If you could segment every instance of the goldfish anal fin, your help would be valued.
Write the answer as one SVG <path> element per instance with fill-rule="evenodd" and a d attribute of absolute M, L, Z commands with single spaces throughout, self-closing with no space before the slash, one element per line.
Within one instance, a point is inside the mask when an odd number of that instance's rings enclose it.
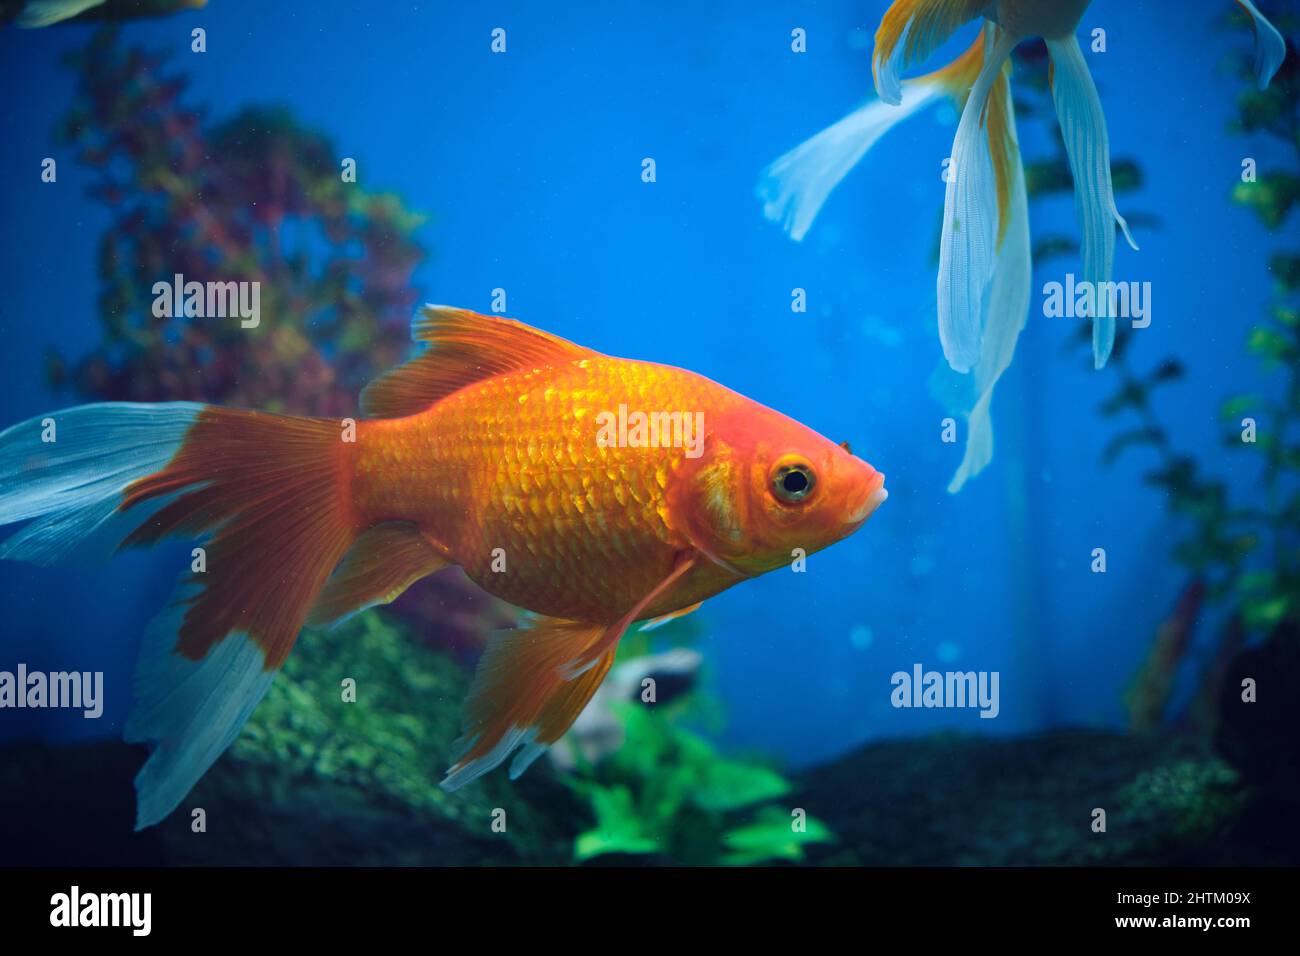
<path fill-rule="evenodd" d="M 644 622 L 639 629 L 640 632 L 647 632 L 655 630 L 674 620 L 681 618 L 692 613 L 700 608 L 703 602 L 699 602 L 689 606 L 654 618 Z"/>
<path fill-rule="evenodd" d="M 437 547 L 413 524 L 402 522 L 387 522 L 368 529 L 359 536 L 330 578 L 308 614 L 307 623 L 314 625 L 332 625 L 366 608 L 390 603 L 416 581 L 447 566 L 449 562 Z"/>
<path fill-rule="evenodd" d="M 360 395 L 363 413 L 378 417 L 400 417 L 417 413 L 467 385 L 507 371 L 565 363 L 596 355 L 593 351 L 511 319 L 487 316 L 452 307 L 425 305 L 412 326 L 413 339 L 428 346 L 425 351 L 370 383 Z"/>

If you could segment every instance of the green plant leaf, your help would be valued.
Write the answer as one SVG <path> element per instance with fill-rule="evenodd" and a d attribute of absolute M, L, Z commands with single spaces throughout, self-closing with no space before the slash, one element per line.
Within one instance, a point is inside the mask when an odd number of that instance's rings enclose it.
<path fill-rule="evenodd" d="M 1231 397 L 1223 402 L 1220 408 L 1220 415 L 1225 420 L 1237 421 L 1244 416 L 1248 416 L 1259 407 L 1261 400 L 1258 396 L 1249 395 Z"/>
<path fill-rule="evenodd" d="M 1270 630 L 1287 615 L 1293 606 L 1294 597 L 1285 593 L 1269 597 L 1247 600 L 1242 606 L 1242 616 L 1247 628 L 1258 630 Z"/>
<path fill-rule="evenodd" d="M 729 865 L 746 865 L 775 860 L 801 860 L 804 856 L 804 847 L 810 844 L 832 842 L 834 837 L 830 830 L 820 821 L 812 817 L 805 818 L 803 832 L 795 831 L 792 815 L 780 807 L 768 806 L 758 811 L 750 823 L 728 831 L 723 838 L 724 846 L 730 851 L 724 855 L 723 862 Z"/>
<path fill-rule="evenodd" d="M 738 809 L 782 796 L 789 791 L 789 785 L 781 775 L 763 766 L 718 758 L 704 767 L 697 789 L 692 795 L 691 802 L 704 809 L 721 812 Z"/>
<path fill-rule="evenodd" d="M 1300 256 L 1289 254 L 1277 254 L 1270 259 L 1270 269 L 1278 283 L 1285 292 L 1293 292 L 1300 288 Z"/>
<path fill-rule="evenodd" d="M 577 859 L 584 860 L 603 854 L 617 852 L 633 854 L 654 853 L 660 846 L 643 828 L 629 789 L 623 786 L 604 787 L 592 784 L 585 787 L 596 817 L 596 826 L 575 838 L 574 854 Z"/>
<path fill-rule="evenodd" d="M 1294 205 L 1300 198 L 1300 177 L 1287 173 L 1277 173 L 1259 177 L 1254 183 L 1238 182 L 1233 189 L 1233 200 L 1254 210 L 1270 230 L 1276 229 L 1282 225 Z"/>

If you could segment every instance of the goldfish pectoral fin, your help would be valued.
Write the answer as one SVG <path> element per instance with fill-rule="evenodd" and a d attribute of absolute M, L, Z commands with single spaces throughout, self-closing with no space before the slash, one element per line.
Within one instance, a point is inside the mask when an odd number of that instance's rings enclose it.
<path fill-rule="evenodd" d="M 1238 5 L 1252 17 L 1255 36 L 1255 70 L 1260 90 L 1266 89 L 1284 60 L 1286 55 L 1286 43 L 1279 31 L 1263 15 L 1251 0 L 1237 0 Z"/>
<path fill-rule="evenodd" d="M 956 372 L 967 372 L 979 362 L 984 322 L 984 301 L 991 282 L 998 244 L 999 204 L 998 171 L 985 134 L 985 116 L 991 93 L 1000 81 L 1005 82 L 1002 70 L 1015 44 L 1007 34 L 997 30 L 997 39 L 988 48 L 984 63 L 964 107 L 954 141 L 947 179 L 937 292 L 939 334 L 945 357 Z"/>
<path fill-rule="evenodd" d="M 573 622 L 539 616 L 526 627 L 494 634 L 481 658 L 465 705 L 464 734 L 454 747 L 456 761 L 440 785 L 453 791 L 501 764 L 518 747 L 524 748 L 512 764 L 511 777 L 517 777 L 547 748 L 564 734 L 587 705 L 611 667 L 621 635 L 652 603 L 668 592 L 699 561 L 693 551 L 677 555 L 672 570 L 622 617 L 612 624 Z"/>
<path fill-rule="evenodd" d="M 645 595 L 618 621 L 607 628 L 602 635 L 580 654 L 562 668 L 562 675 L 567 679 L 577 676 L 594 665 L 608 652 L 613 650 L 622 636 L 634 621 L 638 620 L 659 598 L 668 593 L 681 578 L 698 563 L 699 559 L 694 552 L 682 552 L 676 558 L 671 572 Z"/>
<path fill-rule="evenodd" d="M 698 602 L 692 605 L 667 614 L 662 615 L 646 621 L 642 624 L 638 630 L 643 633 L 653 631 L 672 621 L 689 615 L 701 607 L 703 602 Z"/>
<path fill-rule="evenodd" d="M 313 625 L 334 625 L 367 608 L 390 603 L 418 580 L 447 566 L 449 562 L 438 547 L 416 525 L 405 522 L 387 522 L 368 529 L 359 536 L 328 580 L 308 615 L 307 623 Z"/>
<path fill-rule="evenodd" d="M 943 91 L 938 83 L 907 83 L 901 94 L 897 109 L 878 100 L 869 102 L 774 161 L 761 174 L 757 190 L 765 218 L 781 225 L 795 242 L 803 239 L 830 194 L 867 152 L 894 126 L 939 99 Z"/>
<path fill-rule="evenodd" d="M 561 674 L 564 667 L 607 634 L 608 624 L 575 622 L 539 617 L 525 627 L 494 634 L 481 658 L 464 709 L 464 734 L 453 748 L 455 762 L 440 785 L 451 792 L 481 776 L 505 761 L 518 746 L 524 748 L 511 766 L 511 777 L 516 777 L 551 744 L 560 738 L 582 711 L 606 675 L 613 660 L 616 646 L 609 647 L 592 666 L 568 680 Z"/>
<path fill-rule="evenodd" d="M 370 383 L 360 396 L 363 413 L 377 417 L 400 417 L 421 412 L 438 400 L 470 384 L 507 371 L 540 365 L 570 362 L 598 354 L 589 349 L 508 318 L 486 316 L 466 310 L 426 304 L 412 324 L 412 338 L 426 346 L 425 351 Z"/>
<path fill-rule="evenodd" d="M 1131 246 L 1136 248 L 1126 222 L 1116 209 L 1112 180 L 1108 133 L 1100 99 L 1076 37 L 1072 35 L 1064 40 L 1048 40 L 1047 44 L 1053 67 L 1052 93 L 1075 184 L 1075 201 L 1082 237 L 1082 278 L 1094 292 L 1093 323 L 1094 366 L 1098 369 L 1104 367 L 1113 349 L 1116 317 L 1109 296 L 1102 297 L 1103 283 L 1109 283 L 1112 277 L 1115 249 L 1115 224 L 1119 224 Z"/>
<path fill-rule="evenodd" d="M 15 20 L 15 26 L 22 28 L 41 28 L 73 18 L 92 8 L 103 4 L 106 0 L 29 0 Z"/>
<path fill-rule="evenodd" d="M 968 480 L 984 469 L 993 458 L 993 428 L 990 408 L 995 385 L 1012 362 L 1018 338 L 1027 321 L 1031 292 L 1032 266 L 1026 185 L 1022 166 L 1018 158 L 1018 141 L 1010 99 L 1010 91 L 1004 77 L 995 89 L 994 96 L 1004 98 L 1009 127 L 1006 133 L 1017 160 L 1008 169 L 1009 180 L 1004 236 L 998 251 L 988 302 L 988 313 L 980 360 L 968 378 L 973 380 L 973 399 L 969 399 L 963 410 L 967 412 L 967 438 L 963 458 L 948 488 L 949 493 L 958 493 Z"/>

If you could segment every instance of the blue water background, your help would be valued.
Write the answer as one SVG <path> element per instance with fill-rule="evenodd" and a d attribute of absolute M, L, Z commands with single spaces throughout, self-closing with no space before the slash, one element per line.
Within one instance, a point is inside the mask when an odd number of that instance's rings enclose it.
<path fill-rule="evenodd" d="M 124 40 L 175 51 L 171 63 L 191 79 L 190 100 L 222 119 L 246 104 L 282 102 L 355 159 L 365 185 L 394 190 L 432 219 L 418 234 L 434 254 L 415 276 L 423 299 L 488 311 L 493 288 L 508 290 L 509 314 L 604 352 L 687 366 L 852 445 L 888 476 L 891 500 L 857 536 L 809 559 L 807 574 L 777 572 L 713 598 L 702 612 L 711 683 L 726 703 L 725 744 L 806 765 L 873 738 L 951 729 L 1013 735 L 1061 725 L 1119 726 L 1122 691 L 1186 578 L 1168 559 L 1172 531 L 1160 495 L 1140 482 L 1152 459 L 1141 452 L 1105 468 L 1099 455 L 1116 428 L 1095 412 L 1116 381 L 1063 349 L 1074 323 L 1040 316 L 1039 298 L 993 408 L 999 443 L 993 466 L 956 497 L 944 491 L 962 449 L 939 441 L 941 410 L 926 385 L 939 359 L 932 259 L 943 197 L 940 169 L 955 127 L 951 110 L 933 110 L 897 129 L 835 192 L 807 239 L 797 245 L 761 217 L 753 186 L 762 166 L 870 96 L 869 38 L 886 2 L 628 4 L 264 2 L 213 0 L 206 11 L 127 24 Z M 1174 440 L 1249 494 L 1254 469 L 1218 446 L 1217 406 L 1226 394 L 1253 390 L 1257 370 L 1240 345 L 1270 297 L 1265 256 L 1277 241 L 1229 197 L 1245 155 L 1267 162 L 1269 151 L 1228 132 L 1240 86 L 1223 59 L 1249 47 L 1249 34 L 1220 26 L 1230 4 L 1097 1 L 1082 26 L 1108 30 L 1108 53 L 1087 55 L 1105 102 L 1115 155 L 1137 158 L 1147 179 L 1121 206 L 1158 215 L 1160 227 L 1137 230 L 1141 253 L 1118 249 L 1116 278 L 1153 283 L 1153 325 L 1136 334 L 1131 354 L 1139 369 L 1176 355 L 1190 374 L 1158 397 L 1156 412 Z M 58 60 L 89 37 L 89 26 L 0 33 L 0 414 L 4 425 L 56 408 L 41 371 L 47 348 L 81 355 L 98 341 L 96 249 L 108 215 L 84 193 L 90 176 L 50 135 L 73 95 L 73 77 Z M 142 628 L 169 593 L 184 547 L 125 556 L 107 567 L 46 569 L 0 563 L 0 668 L 105 670 L 110 687 L 105 718 L 11 711 L 0 717 L 0 738 L 117 735 L 130 706 L 130 671 Z M 993 721 L 969 711 L 892 709 L 889 675 L 917 664 L 1001 672 L 1002 714 Z M 1034 235 L 1075 231 L 1072 204 L 1066 198 L 1032 205 Z M 1024 154 L 1034 159 L 1051 149 L 1041 121 L 1021 121 Z M 1078 264 L 1057 259 L 1035 279 L 1036 288 Z M 44 156 L 60 160 L 57 185 L 39 182 Z M 489 53 L 492 28 L 507 29 L 508 54 Z M 206 28 L 208 53 L 189 52 L 189 30 Z M 807 289 L 808 314 L 790 312 L 792 288 Z M 1091 550 L 1107 549 L 1108 573 L 1091 574 Z M 807 30 L 808 53 L 790 52 L 792 28 Z M 656 159 L 657 183 L 640 181 L 642 158 Z"/>

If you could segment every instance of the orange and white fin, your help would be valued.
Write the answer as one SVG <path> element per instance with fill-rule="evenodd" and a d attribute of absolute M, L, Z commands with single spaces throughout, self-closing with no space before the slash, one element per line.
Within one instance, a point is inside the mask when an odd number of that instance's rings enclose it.
<path fill-rule="evenodd" d="M 456 761 L 440 784 L 446 791 L 456 790 L 498 766 L 519 747 L 524 748 L 511 765 L 511 778 L 517 777 L 551 744 L 560 738 L 585 707 L 609 670 L 616 650 L 616 640 L 593 665 L 568 681 L 562 675 L 563 668 L 605 637 L 610 625 L 584 623 L 541 617 L 520 628 L 493 634 L 481 659 L 465 704 L 464 735 L 458 740 L 454 752 Z"/>
<path fill-rule="evenodd" d="M 233 742 L 290 651 L 313 603 L 357 534 L 343 484 L 348 446 L 338 421 L 287 417 L 206 406 L 200 411 L 179 449 L 164 468 L 127 486 L 121 511 L 165 501 L 123 544 L 150 545 L 173 535 L 199 538 L 205 553 L 204 565 L 183 575 L 172 604 L 150 625 L 136 670 L 136 705 L 126 724 L 126 740 L 152 743 L 151 754 L 137 777 L 137 829 L 157 823 L 174 809 L 213 762 Z"/>
<path fill-rule="evenodd" d="M 171 812 L 234 739 L 268 688 L 294 642 L 308 610 L 356 534 L 342 486 L 345 450 L 338 421 L 289 418 L 185 403 L 150 405 L 111 403 L 69 409 L 16 425 L 0 434 L 0 524 L 24 520 L 30 522 L 0 546 L 0 557 L 46 563 L 76 554 L 112 533 L 122 545 L 151 544 L 175 534 L 198 538 L 203 550 L 181 579 L 170 606 L 149 624 L 136 670 L 136 703 L 124 729 L 127 741 L 152 743 L 152 752 L 137 777 L 137 829 L 154 824 Z"/>
<path fill-rule="evenodd" d="M 1018 338 L 1027 321 L 1031 295 L 1032 265 L 1026 184 L 1022 165 L 1019 160 L 1018 140 L 1009 86 L 1005 72 L 992 91 L 989 109 L 991 140 L 997 123 L 992 117 L 1000 114 L 1006 117 L 1005 134 L 1009 153 L 1015 158 L 1005 173 L 1009 178 L 1005 203 L 999 194 L 999 214 L 1001 218 L 997 255 L 987 303 L 987 318 L 982 340 L 981 356 L 969 376 L 960 376 L 971 380 L 974 398 L 961 409 L 967 416 L 967 438 L 963 458 L 948 487 L 949 493 L 958 493 L 969 479 L 980 473 L 993 460 L 994 438 L 991 405 L 996 384 L 1012 362 Z"/>
<path fill-rule="evenodd" d="M 1263 15 L 1251 0 L 1236 0 L 1239 6 L 1248 13 L 1252 19 L 1255 37 L 1255 70 L 1260 90 L 1266 89 L 1286 57 L 1286 43 L 1279 31 Z"/>
<path fill-rule="evenodd" d="M 614 648 L 624 632 L 664 595 L 668 594 L 680 579 L 697 564 L 698 559 L 693 552 L 683 552 L 677 556 L 672 571 L 643 597 L 617 622 L 609 627 L 601 637 L 566 665 L 560 674 L 567 679 L 577 676 L 597 663 L 607 651 Z"/>
<path fill-rule="evenodd" d="M 673 621 L 689 615 L 700 608 L 703 602 L 699 602 L 687 607 L 645 621 L 638 630 L 643 633 L 653 631 Z"/>
<path fill-rule="evenodd" d="M 412 338 L 427 347 L 414 358 L 382 375 L 363 390 L 360 399 L 363 413 L 376 417 L 402 417 L 419 413 L 437 401 L 470 384 L 512 370 L 571 362 L 598 354 L 589 349 L 511 319 L 489 316 L 445 306 L 425 305 L 412 325 Z"/>
<path fill-rule="evenodd" d="M 328 580 L 308 615 L 307 623 L 313 625 L 334 625 L 367 608 L 390 603 L 417 581 L 447 566 L 449 562 L 440 549 L 415 525 L 405 522 L 388 522 L 370 528 L 361 534 Z"/>
<path fill-rule="evenodd" d="M 1005 81 L 1004 68 L 1016 41 L 1006 33 L 989 27 L 994 42 L 985 44 L 985 59 L 962 113 L 953 145 L 946 190 L 937 289 L 939 332 L 945 358 L 955 371 L 965 373 L 979 362 L 985 321 L 984 304 L 996 261 L 999 232 L 1009 218 L 999 207 L 1000 198 L 999 167 L 1006 177 L 1008 160 L 1003 141 L 990 151 L 991 121 L 1002 114 L 990 108 L 991 93 Z"/>
<path fill-rule="evenodd" d="M 883 17 L 876 33 L 872 67 L 876 90 L 881 100 L 891 105 L 898 105 L 902 98 L 902 73 L 907 67 L 925 60 L 963 24 L 980 17 L 990 4 L 988 0 L 895 0 Z"/>
<path fill-rule="evenodd" d="M 610 669 L 618 642 L 629 626 L 697 564 L 694 553 L 679 554 L 670 573 L 619 620 L 611 624 L 577 622 L 541 617 L 524 627 L 494 634 L 481 658 L 465 705 L 464 734 L 455 745 L 456 761 L 440 785 L 447 790 L 455 790 L 501 764 L 518 746 L 523 748 L 510 766 L 511 779 L 517 778 L 550 745 L 560 738 L 584 709 Z"/>

